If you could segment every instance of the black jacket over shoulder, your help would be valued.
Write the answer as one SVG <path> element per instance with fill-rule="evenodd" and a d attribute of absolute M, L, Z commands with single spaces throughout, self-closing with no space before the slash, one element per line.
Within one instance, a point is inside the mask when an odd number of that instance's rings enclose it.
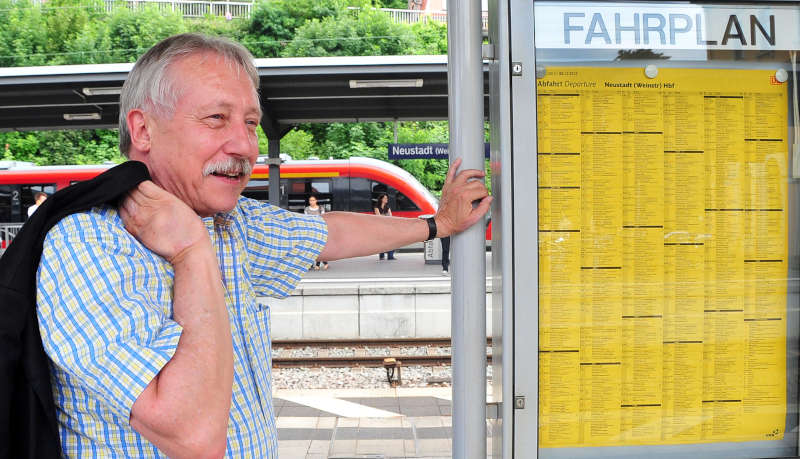
<path fill-rule="evenodd" d="M 113 168 L 89 181 L 79 183 L 59 191 L 47 199 L 23 226 L 0 260 L 0 458 L 55 458 L 61 456 L 61 450 L 47 358 L 41 341 L 36 310 L 36 275 L 46 234 L 56 223 L 69 214 L 87 210 L 106 203 L 116 203 L 129 190 L 150 177 L 146 166 L 141 162 L 129 161 Z"/>

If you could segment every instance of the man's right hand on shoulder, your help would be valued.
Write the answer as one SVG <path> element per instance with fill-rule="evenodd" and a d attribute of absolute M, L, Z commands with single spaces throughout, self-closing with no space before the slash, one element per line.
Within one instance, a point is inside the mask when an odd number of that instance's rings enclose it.
<path fill-rule="evenodd" d="M 120 207 L 119 212 L 126 229 L 144 245 L 149 249 L 172 263 L 179 261 L 189 251 L 199 247 L 210 247 L 210 240 L 200 217 L 186 204 L 172 194 L 150 181 L 144 181 L 129 192 Z"/>

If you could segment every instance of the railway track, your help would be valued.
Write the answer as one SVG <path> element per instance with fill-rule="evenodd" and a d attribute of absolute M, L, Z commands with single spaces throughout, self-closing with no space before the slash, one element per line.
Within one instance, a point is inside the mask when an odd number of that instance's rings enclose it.
<path fill-rule="evenodd" d="M 430 346 L 434 347 L 451 346 L 450 338 L 421 339 L 417 338 L 397 338 L 393 339 L 326 340 L 280 340 L 273 342 L 273 348 L 277 350 L 299 348 L 323 349 L 360 348 L 382 348 L 389 347 L 389 355 L 361 355 L 339 356 L 278 356 L 272 358 L 274 368 L 321 367 L 384 367 L 386 358 L 393 358 L 404 366 L 438 366 L 451 364 L 451 355 L 447 354 L 437 355 L 413 355 L 405 354 L 400 350 L 404 347 L 421 347 Z M 491 362 L 491 355 L 487 355 L 487 361 Z M 487 338 L 487 345 L 491 345 L 491 340 Z"/>

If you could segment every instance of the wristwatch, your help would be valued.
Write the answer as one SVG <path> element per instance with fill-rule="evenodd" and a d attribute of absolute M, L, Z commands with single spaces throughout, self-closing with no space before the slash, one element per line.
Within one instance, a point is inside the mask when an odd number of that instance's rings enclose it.
<path fill-rule="evenodd" d="M 429 232 L 426 241 L 429 241 L 434 239 L 437 235 L 437 228 L 436 223 L 434 217 L 428 217 L 423 219 L 427 222 Z"/>

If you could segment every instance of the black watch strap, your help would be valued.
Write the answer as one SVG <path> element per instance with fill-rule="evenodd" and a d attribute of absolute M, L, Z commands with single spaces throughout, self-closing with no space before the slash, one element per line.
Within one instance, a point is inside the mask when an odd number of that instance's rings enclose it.
<path fill-rule="evenodd" d="M 424 219 L 427 222 L 429 231 L 428 236 L 426 240 L 427 241 L 433 240 L 437 235 L 437 228 L 436 223 L 434 217 L 429 217 Z"/>

